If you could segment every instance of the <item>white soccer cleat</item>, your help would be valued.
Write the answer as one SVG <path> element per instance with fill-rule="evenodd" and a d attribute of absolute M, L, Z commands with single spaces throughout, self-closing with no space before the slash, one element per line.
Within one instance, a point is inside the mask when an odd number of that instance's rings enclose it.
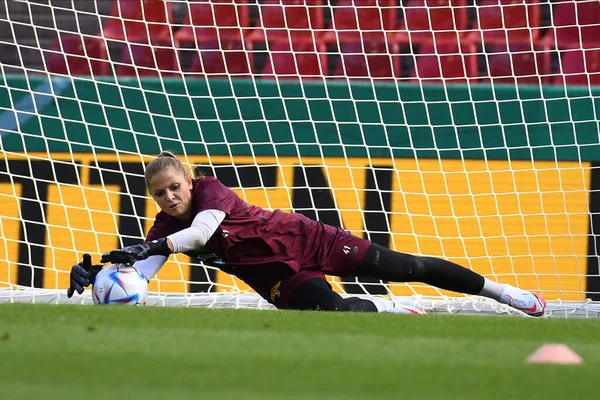
<path fill-rule="evenodd" d="M 398 303 L 394 303 L 394 309 L 390 312 L 398 314 L 428 315 L 427 314 L 427 312 L 423 309 L 419 307 L 415 306 L 399 304 Z"/>
<path fill-rule="evenodd" d="M 387 295 L 376 295 L 371 297 L 371 301 L 375 304 L 379 312 L 399 314 L 426 315 L 427 313 L 425 310 L 418 306 L 400 304 L 392 300 L 391 296 Z"/>
<path fill-rule="evenodd" d="M 508 285 L 504 290 L 501 297 L 501 302 L 521 311 L 530 316 L 539 317 L 544 314 L 546 307 L 546 303 L 544 299 L 541 295 L 516 288 Z"/>

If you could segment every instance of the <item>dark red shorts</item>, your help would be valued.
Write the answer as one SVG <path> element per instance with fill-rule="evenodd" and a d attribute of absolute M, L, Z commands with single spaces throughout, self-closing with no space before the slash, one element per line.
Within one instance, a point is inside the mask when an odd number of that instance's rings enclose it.
<path fill-rule="evenodd" d="M 322 257 L 319 264 L 321 270 L 327 275 L 339 276 L 340 277 L 353 276 L 364 258 L 372 243 L 364 239 L 358 237 L 338 228 L 337 234 L 330 236 L 331 239 L 326 247 L 326 256 Z M 306 269 L 310 269 L 310 265 L 305 266 L 301 266 L 301 270 Z"/>
<path fill-rule="evenodd" d="M 337 235 L 332 241 L 329 247 L 328 255 L 322 265 L 317 265 L 303 264 L 298 272 L 278 282 L 271 290 L 271 301 L 277 308 L 282 309 L 287 308 L 287 302 L 290 296 L 299 285 L 309 280 L 318 278 L 325 279 L 325 275 L 329 275 L 341 277 L 353 276 L 361 263 L 367 251 L 371 245 L 371 242 L 350 234 Z"/>
<path fill-rule="evenodd" d="M 258 264 L 227 264 L 219 267 L 225 272 L 236 276 L 245 282 L 264 298 L 281 309 L 287 308 L 287 301 L 292 292 L 301 284 L 309 280 L 318 278 L 325 279 L 325 275 L 343 277 L 354 276 L 372 243 L 334 226 L 323 225 L 317 244 L 313 243 L 311 249 L 302 249 L 301 255 L 291 259 L 267 259 Z"/>

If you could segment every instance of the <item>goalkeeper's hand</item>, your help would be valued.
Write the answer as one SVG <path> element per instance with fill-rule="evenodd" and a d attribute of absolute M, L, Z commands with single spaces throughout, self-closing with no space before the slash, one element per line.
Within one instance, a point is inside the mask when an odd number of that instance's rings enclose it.
<path fill-rule="evenodd" d="M 70 286 L 67 290 L 67 297 L 71 298 L 76 290 L 79 295 L 83 293 L 85 287 L 86 287 L 93 283 L 97 274 L 103 267 L 103 265 L 92 265 L 91 256 L 87 253 L 83 255 L 83 261 L 73 266 L 70 275 Z"/>
<path fill-rule="evenodd" d="M 147 258 L 153 255 L 158 255 L 169 256 L 172 252 L 168 245 L 166 237 L 145 243 L 125 247 L 120 249 L 116 249 L 103 254 L 101 258 L 101 263 L 122 263 L 132 265 L 136 262 Z"/>

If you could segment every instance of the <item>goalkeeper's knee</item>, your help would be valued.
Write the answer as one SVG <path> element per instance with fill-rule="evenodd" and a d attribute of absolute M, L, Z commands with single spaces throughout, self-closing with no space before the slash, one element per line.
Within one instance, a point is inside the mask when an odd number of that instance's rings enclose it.
<path fill-rule="evenodd" d="M 324 303 L 319 305 L 319 310 L 328 311 L 367 312 L 377 312 L 377 309 L 374 303 L 369 300 L 363 299 L 356 297 L 349 298 L 340 298 L 330 302 Z"/>

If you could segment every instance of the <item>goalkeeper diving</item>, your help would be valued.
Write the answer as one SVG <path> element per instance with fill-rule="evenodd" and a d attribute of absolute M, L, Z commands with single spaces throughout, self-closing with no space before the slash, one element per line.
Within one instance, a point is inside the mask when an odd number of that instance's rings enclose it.
<path fill-rule="evenodd" d="M 509 285 L 495 282 L 457 264 L 440 258 L 416 256 L 394 251 L 354 235 L 338 227 L 331 226 L 296 213 L 287 213 L 280 210 L 269 211 L 248 203 L 214 177 L 200 175 L 193 178 L 172 152 L 163 152 L 146 167 L 145 177 L 148 190 L 160 209 L 144 243 L 113 250 L 102 255 L 100 263 L 124 263 L 133 265 L 150 280 L 163 266 L 172 253 L 185 253 L 242 280 L 267 301 L 279 309 L 399 313 L 404 314 L 426 314 L 420 307 L 400 304 L 387 297 L 374 296 L 370 298 L 344 297 L 334 291 L 326 280 L 325 275 L 341 277 L 362 277 L 395 282 L 421 282 L 443 289 L 466 294 L 484 296 L 519 310 L 528 315 L 538 317 L 544 315 L 546 304 L 541 295 Z M 81 294 L 86 286 L 92 284 L 102 265 L 95 265 L 88 259 L 72 267 L 68 297 L 76 292 Z"/>

